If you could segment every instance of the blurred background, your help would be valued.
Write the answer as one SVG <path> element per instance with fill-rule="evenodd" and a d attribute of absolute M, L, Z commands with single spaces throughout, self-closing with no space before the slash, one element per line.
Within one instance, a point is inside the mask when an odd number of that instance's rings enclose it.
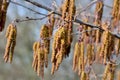
<path fill-rule="evenodd" d="M 17 28 L 18 32 L 17 37 L 17 43 L 15 49 L 14 56 L 12 64 L 6 63 L 3 61 L 3 57 L 5 49 L 6 42 L 5 33 L 7 26 L 15 19 L 24 19 L 27 17 L 34 18 L 38 18 L 42 17 L 42 16 L 20 6 L 10 3 L 7 13 L 6 25 L 4 31 L 0 33 L 0 80 L 41 80 L 41 78 L 37 76 L 37 75 L 34 71 L 31 65 L 32 65 L 32 61 L 33 57 L 32 58 L 33 53 L 32 46 L 34 42 L 35 41 L 39 39 L 39 33 L 41 26 L 42 25 L 46 23 L 47 19 L 47 18 L 42 20 L 32 21 L 27 21 L 19 23 L 16 23 Z M 77 41 L 76 36 L 74 36 L 74 39 L 71 47 L 71 51 L 70 56 L 63 60 L 62 64 L 60 66 L 58 71 L 53 75 L 50 74 L 51 70 L 51 62 L 50 60 L 51 56 L 51 52 L 49 55 L 49 65 L 47 69 L 45 69 L 45 71 L 44 80 L 79 80 L 79 76 L 74 72 L 72 70 L 72 60 L 74 45 L 75 41 Z M 55 1 L 58 6 L 59 7 L 64 0 L 32 0 L 52 8 L 52 2 L 54 2 Z M 42 13 L 46 14 L 49 13 L 45 10 L 32 5 L 28 3 L 24 2 L 24 0 L 12 0 L 26 6 Z M 79 9 L 84 8 L 93 0 L 76 0 L 76 4 L 78 12 L 79 12 Z M 95 64 L 95 66 L 94 68 L 96 73 L 98 74 L 102 74 L 104 70 L 104 66 L 103 66 L 99 64 Z M 85 13 L 86 13 L 94 15 L 95 5 L 94 3 Z M 111 13 L 111 9 L 106 7 L 104 9 L 104 16 L 108 17 Z M 112 1 L 114 0 L 105 0 L 105 3 L 111 6 L 112 6 Z M 76 26 L 78 25 L 74 25 L 74 31 L 76 30 Z M 105 19 L 107 18 L 102 18 Z M 80 16 L 79 18 L 81 18 Z M 93 78 L 92 80 L 94 80 Z"/>

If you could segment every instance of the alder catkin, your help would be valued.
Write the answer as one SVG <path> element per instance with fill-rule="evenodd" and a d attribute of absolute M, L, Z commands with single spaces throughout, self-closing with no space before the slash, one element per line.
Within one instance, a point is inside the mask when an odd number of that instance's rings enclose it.
<path fill-rule="evenodd" d="M 120 10 L 120 0 L 114 0 L 113 5 L 112 15 L 113 19 L 113 25 L 111 26 L 115 27 L 117 21 L 118 22 L 119 21 L 120 13 L 119 14 Z"/>
<path fill-rule="evenodd" d="M 8 0 L 2 0 L 2 5 L 0 9 L 0 30 L 1 32 L 4 28 L 5 23 L 6 19 L 7 7 L 8 9 L 9 2 L 6 1 Z"/>
<path fill-rule="evenodd" d="M 11 64 L 12 61 L 14 50 L 16 43 L 17 29 L 15 25 L 11 24 L 9 24 L 9 25 L 6 32 L 7 44 L 6 43 L 5 53 L 3 59 L 4 57 L 5 62 L 8 62 L 8 60 Z"/>
<path fill-rule="evenodd" d="M 101 22 L 103 11 L 103 6 L 104 8 L 103 1 L 98 1 L 96 4 L 95 14 L 96 18 L 95 16 L 95 20 L 94 24 L 98 26 L 100 26 L 102 21 Z M 97 30 L 92 32 L 96 32 L 92 34 L 95 35 L 96 35 L 95 38 L 96 45 L 99 41 L 100 44 L 101 38 L 101 34 L 100 30 Z"/>

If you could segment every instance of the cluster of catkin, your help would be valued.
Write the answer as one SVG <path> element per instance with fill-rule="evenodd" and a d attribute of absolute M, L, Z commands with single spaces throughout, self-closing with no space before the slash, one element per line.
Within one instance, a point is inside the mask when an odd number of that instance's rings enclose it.
<path fill-rule="evenodd" d="M 99 53 L 100 61 L 101 59 L 103 63 L 106 64 L 107 61 L 111 61 L 110 60 L 112 53 L 113 49 L 114 51 L 114 36 L 111 35 L 109 31 L 109 29 L 105 29 L 104 33 L 103 31 L 102 41 L 101 48 L 100 47 L 100 52 L 97 53 Z M 105 24 L 102 26 L 107 28 L 108 26 Z"/>
<path fill-rule="evenodd" d="M 61 9 L 62 13 L 62 19 L 64 21 L 60 23 L 60 28 L 59 26 L 58 32 L 57 30 L 54 36 L 53 44 L 52 55 L 52 60 L 51 58 L 52 63 L 52 67 L 51 74 L 54 74 L 54 71 L 58 70 L 59 66 L 61 63 L 64 57 L 68 56 L 70 51 L 70 48 L 72 40 L 72 34 L 71 36 L 73 23 L 72 21 L 73 17 L 75 14 L 75 0 L 65 0 L 63 4 Z"/>
<path fill-rule="evenodd" d="M 75 72 L 78 71 L 78 75 L 81 75 L 81 72 L 84 71 L 85 65 L 84 52 L 84 42 L 82 40 L 81 42 L 77 42 L 75 45 L 74 55 L 73 60 L 73 69 Z"/>
<path fill-rule="evenodd" d="M 14 50 L 16 43 L 17 29 L 15 25 L 13 24 L 9 24 L 9 25 L 6 32 L 7 44 L 6 45 L 4 57 L 3 57 L 5 62 L 9 62 L 8 61 L 11 63 L 12 62 Z"/>
<path fill-rule="evenodd" d="M 116 67 L 116 64 L 109 62 L 108 62 L 106 66 L 104 71 L 102 80 L 114 80 L 114 76 Z"/>
<path fill-rule="evenodd" d="M 0 33 L 4 28 L 5 23 L 6 19 L 6 16 L 7 10 L 9 3 L 8 4 L 7 0 L 0 0 Z"/>
<path fill-rule="evenodd" d="M 44 49 L 42 43 L 38 41 L 39 42 L 34 42 L 33 47 L 34 54 L 33 57 L 34 55 L 33 59 L 32 68 L 33 66 L 35 73 L 36 71 L 39 77 L 40 75 L 43 79 L 44 73 L 44 66 L 45 60 L 44 62 L 45 58 L 45 54 Z"/>
<path fill-rule="evenodd" d="M 52 58 L 51 59 L 52 63 L 52 67 L 51 74 L 54 74 L 54 71 L 57 70 L 58 70 L 59 66 L 61 63 L 64 57 L 66 57 L 68 55 L 67 48 L 67 43 L 66 45 L 67 41 L 67 31 L 64 27 L 60 27 L 56 33 L 55 33 L 53 42 L 52 51 Z"/>
<path fill-rule="evenodd" d="M 42 27 L 40 31 L 40 41 L 35 42 L 33 45 L 33 50 L 34 52 L 33 59 L 32 68 L 33 66 L 35 73 L 36 71 L 39 77 L 40 75 L 43 79 L 44 73 L 44 65 L 47 69 L 48 65 L 48 59 L 49 49 L 50 43 L 50 39 L 52 35 L 54 24 L 55 21 L 54 14 L 52 14 L 48 16 L 48 23 L 43 25 L 42 26 Z"/>

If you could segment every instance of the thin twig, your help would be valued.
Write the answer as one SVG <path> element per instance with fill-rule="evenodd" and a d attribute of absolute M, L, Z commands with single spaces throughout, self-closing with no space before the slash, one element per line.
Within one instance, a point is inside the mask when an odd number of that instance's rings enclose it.
<path fill-rule="evenodd" d="M 23 5 L 17 2 L 13 1 L 10 0 L 10 3 L 17 5 L 18 5 L 27 9 L 31 11 L 41 15 L 46 16 L 46 14 L 41 13 L 34 10 Z"/>
<path fill-rule="evenodd" d="M 15 19 L 15 22 L 20 23 L 18 22 L 22 22 L 34 20 L 42 20 L 46 18 L 54 12 L 50 12 L 49 14 L 43 17 L 39 18 L 33 18 L 25 17 L 27 18 L 22 20 L 20 19 Z"/>

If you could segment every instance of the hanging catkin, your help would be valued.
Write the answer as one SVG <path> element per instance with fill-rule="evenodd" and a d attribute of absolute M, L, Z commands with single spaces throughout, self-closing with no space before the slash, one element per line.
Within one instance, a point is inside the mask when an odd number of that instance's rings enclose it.
<path fill-rule="evenodd" d="M 55 70 L 56 70 L 60 67 L 59 66 L 61 63 L 63 59 L 67 54 L 66 48 L 68 47 L 66 47 L 67 45 L 66 46 L 67 43 L 66 39 L 67 37 L 66 33 L 67 35 L 67 29 L 66 31 L 64 27 L 60 27 L 56 33 L 55 33 L 53 42 L 53 46 L 52 51 L 53 49 L 51 61 L 52 61 L 52 67 L 51 74 L 53 74 Z"/>
<path fill-rule="evenodd" d="M 44 49 L 45 55 L 44 53 L 45 57 L 45 65 L 47 68 L 48 64 L 48 58 L 49 50 L 50 42 L 49 37 L 50 33 L 49 35 L 49 30 L 50 30 L 48 25 L 43 25 L 40 32 L 40 36 L 43 41 L 43 43 L 42 41 Z"/>
<path fill-rule="evenodd" d="M 90 66 L 92 64 L 94 60 L 94 55 L 95 57 L 94 52 L 94 45 L 90 43 L 88 43 L 87 46 L 87 56 L 86 54 L 87 58 L 87 61 Z"/>
<path fill-rule="evenodd" d="M 44 69 L 45 59 L 45 55 L 44 48 L 41 42 L 37 41 L 39 42 L 34 42 L 33 47 L 33 52 L 34 50 L 33 54 L 34 52 L 33 57 L 33 59 L 32 66 L 35 72 L 37 72 L 37 75 L 42 77 L 43 79 L 44 75 Z"/>
<path fill-rule="evenodd" d="M 71 36 L 73 23 L 72 21 L 73 17 L 75 14 L 75 0 L 65 0 L 63 4 L 61 9 L 62 13 L 62 17 L 63 21 L 60 25 L 60 26 L 58 30 L 55 34 L 53 42 L 53 49 L 51 61 L 52 61 L 52 67 L 51 74 L 53 74 L 55 70 L 56 70 L 60 67 L 59 66 L 61 63 L 64 57 L 68 56 L 70 51 L 70 48 L 72 40 L 72 34 Z"/>
<path fill-rule="evenodd" d="M 78 70 L 78 65 L 82 64 L 79 62 L 80 52 L 81 49 L 80 42 L 76 42 L 74 51 L 73 62 L 73 70 L 76 71 Z"/>
<path fill-rule="evenodd" d="M 6 19 L 7 7 L 8 9 L 9 2 L 6 1 L 8 0 L 2 0 L 2 5 L 0 9 L 0 33 L 4 28 L 4 27 Z"/>
<path fill-rule="evenodd" d="M 108 62 L 105 69 L 102 80 L 114 80 L 114 76 L 116 65 L 116 64 Z"/>
<path fill-rule="evenodd" d="M 94 24 L 98 26 L 102 25 L 101 24 L 101 21 L 103 12 L 103 8 L 104 4 L 103 6 L 103 1 L 98 1 L 96 4 L 95 15 L 96 15 Z M 97 31 L 93 31 L 93 38 L 96 38 L 93 40 L 97 43 L 100 42 L 101 38 L 101 35 L 100 30 L 95 30 Z"/>
<path fill-rule="evenodd" d="M 12 61 L 14 50 L 16 43 L 17 29 L 15 25 L 11 24 L 9 24 L 9 25 L 6 32 L 7 44 L 6 43 L 5 53 L 3 59 L 4 57 L 5 62 L 8 62 L 8 60 L 11 64 Z"/>
<path fill-rule="evenodd" d="M 116 24 L 120 19 L 119 20 L 120 15 L 119 11 L 120 13 L 120 0 L 114 0 L 112 13 L 113 21 L 113 25 L 112 23 L 113 28 L 114 28 Z"/>
<path fill-rule="evenodd" d="M 81 75 L 81 71 L 84 71 L 85 66 L 84 57 L 84 44 L 83 40 L 79 42 L 76 42 L 75 47 L 73 61 L 73 70 L 76 72 L 78 72 L 78 75 Z"/>
<path fill-rule="evenodd" d="M 102 41 L 103 41 L 100 53 L 100 55 L 99 55 L 101 59 L 104 59 L 104 63 L 106 63 L 106 60 L 108 56 L 107 53 L 108 55 L 109 46 L 110 34 L 108 30 L 103 32 L 104 37 Z"/>

